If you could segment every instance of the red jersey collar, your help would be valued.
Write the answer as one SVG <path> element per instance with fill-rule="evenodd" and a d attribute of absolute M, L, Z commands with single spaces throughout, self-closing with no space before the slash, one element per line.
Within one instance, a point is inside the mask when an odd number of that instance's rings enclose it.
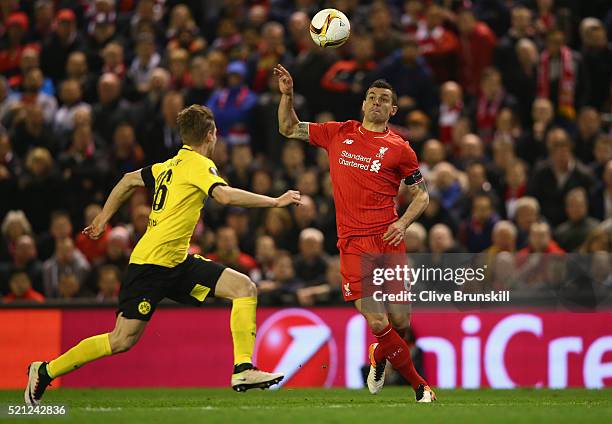
<path fill-rule="evenodd" d="M 359 132 L 364 135 L 368 135 L 372 136 L 376 138 L 383 138 L 389 135 L 390 133 L 390 129 L 388 128 L 387 127 L 386 131 L 380 132 L 372 131 L 367 129 L 360 123 L 358 127 Z"/>

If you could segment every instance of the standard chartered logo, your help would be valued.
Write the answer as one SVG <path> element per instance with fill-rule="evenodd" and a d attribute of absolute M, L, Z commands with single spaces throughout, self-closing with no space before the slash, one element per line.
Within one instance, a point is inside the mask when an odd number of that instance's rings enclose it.
<path fill-rule="evenodd" d="M 380 171 L 382 164 L 379 159 L 372 161 L 372 157 L 366 157 L 362 155 L 358 154 L 354 154 L 347 151 L 343 150 L 339 159 L 338 163 L 342 165 L 356 168 L 377 173 Z"/>
<path fill-rule="evenodd" d="M 377 173 L 380 171 L 382 163 L 378 160 L 374 160 L 371 165 L 370 167 L 370 171 Z"/>

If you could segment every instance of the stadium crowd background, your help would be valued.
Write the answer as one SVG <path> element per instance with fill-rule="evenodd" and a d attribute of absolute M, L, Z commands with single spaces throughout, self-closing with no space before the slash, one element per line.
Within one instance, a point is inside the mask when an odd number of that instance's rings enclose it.
<path fill-rule="evenodd" d="M 480 252 L 609 253 L 612 249 L 612 48 L 606 35 L 612 33 L 612 9 L 607 1 L 483 0 L 470 2 L 414 0 L 400 1 L 228 0 L 205 1 L 121 0 L 0 1 L 0 292 L 4 301 L 89 298 L 104 301 L 114 300 L 132 248 L 147 228 L 151 193 L 137 191 L 97 242 L 89 240 L 79 232 L 98 213 L 111 188 L 124 173 L 170 157 L 180 146 L 174 119 L 184 106 L 199 102 L 214 111 L 220 136 L 213 159 L 230 185 L 273 196 L 295 187 L 303 193 L 305 205 L 288 209 L 248 210 L 207 203 L 189 249 L 249 274 L 259 286 L 263 304 L 298 303 L 302 305 L 335 302 L 341 299 L 333 198 L 326 153 L 298 141 L 288 141 L 279 136 L 276 111 L 280 96 L 271 69 L 281 62 L 294 76 L 297 114 L 305 121 L 360 119 L 361 100 L 370 80 L 386 78 L 399 92 L 399 112 L 391 121 L 417 152 L 432 197 L 427 211 L 406 233 L 408 252 Z M 353 27 L 350 41 L 340 49 L 319 49 L 311 42 L 308 31 L 310 17 L 324 6 L 339 8 L 349 16 Z M 604 256 L 601 289 L 612 290 L 608 255 Z M 409 201 L 403 191 L 397 202 L 401 214 Z"/>

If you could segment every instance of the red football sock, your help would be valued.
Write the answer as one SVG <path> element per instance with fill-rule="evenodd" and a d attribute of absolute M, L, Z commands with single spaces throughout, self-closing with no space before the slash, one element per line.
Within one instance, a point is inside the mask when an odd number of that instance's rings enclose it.
<path fill-rule="evenodd" d="M 380 362 L 381 360 L 385 359 L 385 355 L 384 354 L 383 349 L 376 349 L 374 352 L 374 357 L 376 362 Z M 404 328 L 395 328 L 396 331 L 400 337 L 400 338 L 404 339 L 407 330 Z"/>
<path fill-rule="evenodd" d="M 385 357 L 392 365 L 412 386 L 416 390 L 420 384 L 427 385 L 426 381 L 418 374 L 414 367 L 410 354 L 410 350 L 406 342 L 401 338 L 393 328 L 390 323 L 387 327 L 380 332 L 374 334 L 377 339 L 379 344 L 374 353 L 375 359 L 378 362 Z"/>

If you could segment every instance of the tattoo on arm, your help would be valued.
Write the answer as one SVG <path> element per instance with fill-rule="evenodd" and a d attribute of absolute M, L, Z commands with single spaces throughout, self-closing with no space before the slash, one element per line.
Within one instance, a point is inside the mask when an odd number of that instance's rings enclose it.
<path fill-rule="evenodd" d="M 309 137 L 309 135 L 308 122 L 299 122 L 296 126 L 292 134 L 292 138 L 308 141 Z"/>
<path fill-rule="evenodd" d="M 411 195 L 415 196 L 419 192 L 423 192 L 428 195 L 428 191 L 426 183 L 424 179 L 422 179 L 419 183 L 408 186 L 410 190 Z"/>

